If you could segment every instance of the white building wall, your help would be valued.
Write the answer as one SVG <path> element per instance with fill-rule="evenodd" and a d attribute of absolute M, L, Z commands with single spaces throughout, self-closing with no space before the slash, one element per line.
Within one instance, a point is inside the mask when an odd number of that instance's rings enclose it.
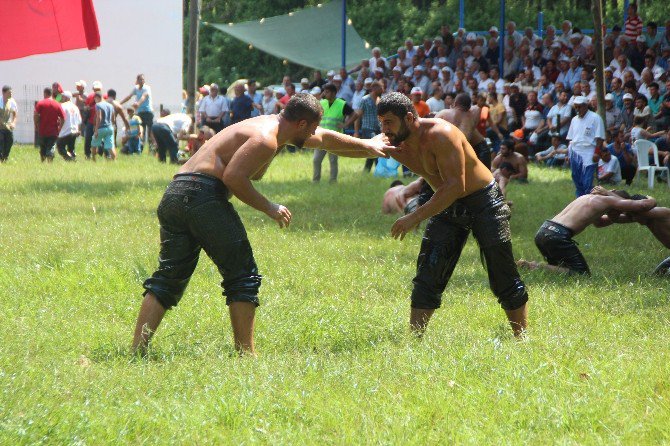
<path fill-rule="evenodd" d="M 145 73 L 146 83 L 152 87 L 154 111 L 157 116 L 160 103 L 172 111 L 179 111 L 181 103 L 182 81 L 182 0 L 93 0 L 100 31 L 101 44 L 98 49 L 91 51 L 83 49 L 50 54 L 29 56 L 25 58 L 0 62 L 0 85 L 10 85 L 19 108 L 19 120 L 14 135 L 17 142 L 32 143 L 34 139 L 33 110 L 35 101 L 42 99 L 42 90 L 54 82 L 60 82 L 64 89 L 74 91 L 74 83 L 82 78 L 88 83 L 87 93 L 91 91 L 91 85 L 94 80 L 102 81 L 104 90 L 111 88 L 117 90 L 117 98 L 122 99 L 131 92 L 137 73 Z"/>

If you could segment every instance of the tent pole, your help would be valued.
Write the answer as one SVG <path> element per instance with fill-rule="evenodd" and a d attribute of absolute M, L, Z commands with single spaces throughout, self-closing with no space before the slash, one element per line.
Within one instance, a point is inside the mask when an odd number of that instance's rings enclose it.
<path fill-rule="evenodd" d="M 189 9 L 189 46 L 187 72 L 187 92 L 189 100 L 187 113 L 195 118 L 195 96 L 197 89 L 197 66 L 199 35 L 200 11 L 200 4 L 201 0 L 190 0 Z"/>
<path fill-rule="evenodd" d="M 346 0 L 342 0 L 342 38 L 341 59 L 341 64 L 342 68 L 346 68 L 346 33 L 347 19 L 346 4 Z"/>
<path fill-rule="evenodd" d="M 499 73 L 501 78 L 504 77 L 504 73 L 503 69 L 504 59 L 505 33 L 505 11 L 506 7 L 505 0 L 500 0 L 500 6 L 499 29 Z"/>
<path fill-rule="evenodd" d="M 623 19 L 623 23 L 622 27 L 625 33 L 625 21 L 627 20 L 629 4 L 629 0 L 624 0 Z"/>
<path fill-rule="evenodd" d="M 459 0 L 459 28 L 464 28 L 464 0 Z"/>
<path fill-rule="evenodd" d="M 538 14 L 538 36 L 541 38 L 543 38 L 543 13 L 541 10 Z"/>

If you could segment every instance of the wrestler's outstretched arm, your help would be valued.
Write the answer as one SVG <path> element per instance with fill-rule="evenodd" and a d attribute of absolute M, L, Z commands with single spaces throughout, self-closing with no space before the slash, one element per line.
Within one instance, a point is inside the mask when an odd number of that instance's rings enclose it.
<path fill-rule="evenodd" d="M 387 150 L 396 149 L 379 135 L 372 139 L 362 139 L 356 138 L 337 132 L 317 127 L 315 134 L 308 138 L 303 145 L 305 148 L 322 149 L 340 156 L 358 158 L 362 158 L 381 157 L 388 158 Z"/>

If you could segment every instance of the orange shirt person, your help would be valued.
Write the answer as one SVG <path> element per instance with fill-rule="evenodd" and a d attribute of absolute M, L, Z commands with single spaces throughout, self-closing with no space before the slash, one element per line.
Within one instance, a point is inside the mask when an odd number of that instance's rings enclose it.
<path fill-rule="evenodd" d="M 417 113 L 420 118 L 426 117 L 431 113 L 430 108 L 425 101 L 421 99 L 423 92 L 420 87 L 413 87 L 410 94 L 412 102 Z"/>

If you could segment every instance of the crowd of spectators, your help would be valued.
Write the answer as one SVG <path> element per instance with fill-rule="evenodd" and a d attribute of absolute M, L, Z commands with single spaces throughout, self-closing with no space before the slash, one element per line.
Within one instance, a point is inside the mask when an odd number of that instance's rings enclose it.
<path fill-rule="evenodd" d="M 470 97 L 477 130 L 489 143 L 494 157 L 504 143 L 532 162 L 562 167 L 570 162 L 569 150 L 576 145 L 567 134 L 581 103 L 596 111 L 595 54 L 592 39 L 566 20 L 557 28 L 549 25 L 539 36 L 530 26 L 520 32 L 511 20 L 502 35 L 494 25 L 484 34 L 442 26 L 439 35 L 416 43 L 409 37 L 393 54 L 385 56 L 379 48 L 373 48 L 370 57 L 351 70 L 314 71 L 312 79 L 303 78 L 298 81 L 286 75 L 278 85 L 263 88 L 253 79 L 232 86 L 235 95 L 227 96 L 216 83 L 200 86 L 196 104 L 195 129 L 187 129 L 188 117 L 180 116 L 154 123 L 150 89 L 140 74 L 132 91 L 121 103 L 134 99 L 133 107 L 124 111 L 109 93 L 103 95 L 100 83 L 94 81 L 93 92 L 87 95 L 85 81 L 77 82 L 75 93 L 65 91 L 55 83 L 35 114 L 36 124 L 44 135 L 43 159 L 52 159 L 54 144 L 65 159 L 75 159 L 73 140 L 80 134 L 85 136 L 85 155 L 91 157 L 91 146 L 112 157 L 116 155 L 99 134 L 107 135 L 108 121 L 115 125 L 114 113 L 128 118 L 123 134 L 124 153 L 141 153 L 157 124 L 165 148 L 158 156 L 165 161 L 167 152 L 176 163 L 178 139 L 190 140 L 188 147 L 192 153 L 204 140 L 227 126 L 251 117 L 279 113 L 296 92 L 310 93 L 321 99 L 325 110 L 334 110 L 328 119 L 342 119 L 331 128 L 364 138 L 371 138 L 380 132 L 375 106 L 382 94 L 393 91 L 405 93 L 411 98 L 420 117 L 429 117 L 455 107 L 455 98 L 461 93 Z M 658 145 L 661 161 L 667 163 L 670 158 L 670 19 L 662 31 L 653 20 L 644 24 L 631 3 L 624 28 L 615 25 L 604 38 L 605 113 L 603 141 L 595 145 L 593 163 L 601 163 L 597 176 L 613 182 L 620 178 L 629 184 L 636 172 L 636 154 L 632 147 L 637 139 L 650 139 Z M 4 161 L 16 109 L 6 88 L 0 110 L 0 159 Z M 54 118 L 49 113 L 51 101 L 62 104 L 63 116 Z M 314 165 L 314 180 L 318 182 L 323 154 L 318 153 Z M 105 107 L 98 102 L 111 102 L 112 120 L 106 120 Z M 337 178 L 336 160 L 331 159 L 331 182 Z M 616 161 L 605 161 L 601 155 L 606 148 Z M 503 61 L 499 63 L 500 38 L 504 41 Z M 620 173 L 599 175 L 603 169 L 618 169 Z M 56 124 L 52 130 L 43 122 L 54 119 Z M 367 160 L 365 170 L 371 170 L 374 160 Z"/>

